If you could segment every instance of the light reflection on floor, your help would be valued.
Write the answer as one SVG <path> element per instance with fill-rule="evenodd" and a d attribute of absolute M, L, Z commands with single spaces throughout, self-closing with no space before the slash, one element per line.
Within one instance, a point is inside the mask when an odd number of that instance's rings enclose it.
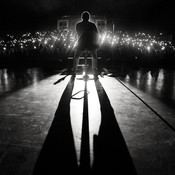
<path fill-rule="evenodd" d="M 122 77 L 121 80 L 130 85 L 135 87 L 140 90 L 150 95 L 155 98 L 159 99 L 160 100 L 164 103 L 171 104 L 173 108 L 174 106 L 175 108 L 175 72 L 174 70 L 158 69 L 153 70 L 141 69 L 142 70 L 137 70 L 128 72 L 125 77 Z"/>
<path fill-rule="evenodd" d="M 35 68 L 31 68 L 23 67 L 25 68 L 19 67 L 14 68 L 2 69 L 0 69 L 0 95 L 6 92 L 7 92 L 22 88 L 32 84 L 35 85 L 37 84 L 37 82 L 49 76 L 49 75 L 53 75 L 53 71 L 50 71 L 50 72 L 47 70 L 39 67 Z"/>
<path fill-rule="evenodd" d="M 72 125 L 72 128 L 74 135 L 75 144 L 78 162 L 79 165 L 80 163 L 80 157 L 82 129 L 83 112 L 84 96 L 85 82 L 82 78 L 82 75 L 78 75 L 75 80 L 74 87 L 72 95 L 73 97 L 71 101 L 70 108 L 70 113 Z M 87 82 L 87 87 L 88 105 L 88 109 L 89 129 L 89 133 L 90 157 L 90 163 L 92 166 L 93 162 L 93 154 L 94 156 L 93 149 L 93 136 L 97 134 L 98 134 L 101 117 L 100 106 L 98 97 L 94 81 L 92 78 L 92 75 L 89 75 L 90 79 Z"/>

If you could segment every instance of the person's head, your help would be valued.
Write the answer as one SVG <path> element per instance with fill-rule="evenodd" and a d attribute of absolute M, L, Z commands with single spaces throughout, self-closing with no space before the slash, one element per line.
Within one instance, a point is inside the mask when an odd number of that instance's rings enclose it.
<path fill-rule="evenodd" d="M 88 11 L 84 11 L 81 16 L 81 17 L 83 20 L 84 21 L 88 21 L 90 17 L 90 13 Z"/>

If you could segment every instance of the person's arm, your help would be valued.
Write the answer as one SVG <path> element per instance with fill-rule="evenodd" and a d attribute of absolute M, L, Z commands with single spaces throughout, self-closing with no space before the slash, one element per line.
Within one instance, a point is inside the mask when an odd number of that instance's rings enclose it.
<path fill-rule="evenodd" d="M 94 23 L 94 28 L 93 32 L 94 36 L 94 43 L 98 48 L 99 46 L 99 33 L 96 25 Z"/>
<path fill-rule="evenodd" d="M 78 38 L 80 35 L 80 28 L 78 23 L 76 26 L 76 33 L 78 34 Z"/>
<path fill-rule="evenodd" d="M 95 23 L 94 24 L 94 32 L 99 33 L 97 27 Z"/>

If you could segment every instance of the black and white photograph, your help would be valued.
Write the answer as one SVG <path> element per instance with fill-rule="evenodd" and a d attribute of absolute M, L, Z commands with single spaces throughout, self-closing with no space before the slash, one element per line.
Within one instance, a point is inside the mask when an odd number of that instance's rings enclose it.
<path fill-rule="evenodd" d="M 173 0 L 65 0 L 1 0 L 0 5 L 0 175 L 63 175 L 68 174 L 89 175 L 175 175 L 175 24 L 175 10 Z"/>

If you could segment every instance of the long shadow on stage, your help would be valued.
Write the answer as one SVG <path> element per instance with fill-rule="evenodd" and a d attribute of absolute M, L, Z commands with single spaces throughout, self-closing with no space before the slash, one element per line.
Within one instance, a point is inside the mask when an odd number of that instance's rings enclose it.
<path fill-rule="evenodd" d="M 94 135 L 94 162 L 92 170 L 93 174 L 97 174 L 101 173 L 106 174 L 119 174 L 121 175 L 126 174 L 135 175 L 137 174 L 130 155 L 123 137 L 116 119 L 113 109 L 111 105 L 108 97 L 102 85 L 98 79 L 95 83 L 100 103 L 101 109 L 101 122 L 98 135 Z"/>
<path fill-rule="evenodd" d="M 67 174 L 79 174 L 83 175 L 98 174 L 102 173 L 105 174 L 118 174 L 122 175 L 124 174 L 137 175 L 131 158 L 123 137 L 115 117 L 114 112 L 107 95 L 102 85 L 99 80 L 95 81 L 96 88 L 97 90 L 101 108 L 101 122 L 98 135 L 94 135 L 94 160 L 93 165 L 94 166 L 90 167 L 89 125 L 88 114 L 88 99 L 87 84 L 87 80 L 85 81 L 84 98 L 83 114 L 82 131 L 81 141 L 80 160 L 80 165 L 78 165 L 77 160 L 76 154 L 73 134 L 71 125 L 70 110 L 70 102 L 72 98 L 72 93 L 74 86 L 74 77 L 72 76 L 65 90 L 64 91 L 57 109 L 55 115 L 54 119 L 39 155 L 36 163 L 34 168 L 33 175 L 38 175 Z"/>
<path fill-rule="evenodd" d="M 71 78 L 65 90 L 64 91 L 57 109 L 55 115 L 55 117 L 53 121 L 49 131 L 42 148 L 35 166 L 34 168 L 33 175 L 42 175 L 63 174 L 73 174 L 77 174 L 78 170 L 77 160 L 76 155 L 74 142 L 73 135 L 70 118 L 70 102 L 74 85 L 74 77 L 71 77 Z"/>

